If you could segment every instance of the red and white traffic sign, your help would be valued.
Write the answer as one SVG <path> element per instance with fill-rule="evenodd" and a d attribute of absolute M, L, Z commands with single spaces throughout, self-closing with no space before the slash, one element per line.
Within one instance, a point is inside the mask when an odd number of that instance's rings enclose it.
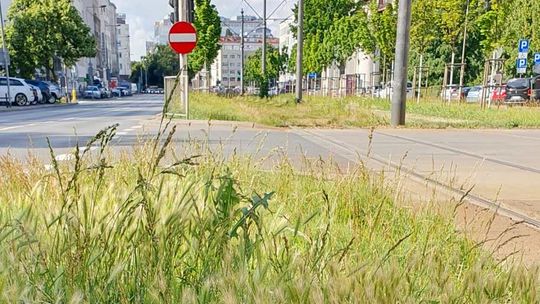
<path fill-rule="evenodd" d="M 187 22 L 178 22 L 174 24 L 169 32 L 169 45 L 176 53 L 181 54 L 188 54 L 192 52 L 197 44 L 197 34 L 196 30 L 192 24 Z"/>

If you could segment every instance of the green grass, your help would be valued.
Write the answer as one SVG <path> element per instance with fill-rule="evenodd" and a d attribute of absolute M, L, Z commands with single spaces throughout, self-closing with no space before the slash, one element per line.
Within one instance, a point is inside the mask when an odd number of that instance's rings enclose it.
<path fill-rule="evenodd" d="M 328 100 L 323 98 L 309 98 L 307 102 L 297 105 L 291 95 L 286 95 L 268 99 L 261 99 L 252 96 L 227 98 L 208 94 L 192 94 L 190 98 L 190 115 L 191 119 L 238 121 L 248 121 L 276 127 L 297 126 L 316 127 L 361 127 L 386 124 L 386 120 L 369 109 L 369 105 L 359 101 L 347 99 Z"/>
<path fill-rule="evenodd" d="M 415 213 L 397 206 L 392 190 L 360 168 L 349 174 L 341 174 L 329 163 L 306 163 L 306 174 L 298 174 L 287 159 L 280 159 L 270 170 L 259 161 L 248 157 L 232 156 L 226 160 L 217 153 L 192 146 L 191 151 L 175 152 L 166 146 L 167 138 L 163 147 L 154 142 L 146 143 L 123 156 L 110 156 L 107 148 L 92 156 L 86 153 L 69 163 L 53 163 L 53 169 L 47 170 L 36 160 L 20 162 L 6 156 L 0 160 L 0 257 L 0 302 L 109 303 L 475 303 L 534 303 L 540 300 L 539 271 L 528 271 L 518 265 L 499 264 L 456 231 L 451 220 L 427 211 Z M 98 135 L 98 141 L 105 147 L 115 133 L 113 128 Z"/>
<path fill-rule="evenodd" d="M 386 100 L 356 97 L 344 98 L 332 98 L 313 96 L 307 96 L 301 105 L 295 104 L 293 96 L 285 95 L 265 100 L 254 97 L 237 97 L 229 98 L 208 94 L 192 93 L 191 98 L 191 118 L 207 120 L 246 121 L 258 123 L 269 126 L 284 127 L 292 126 L 313 127 L 383 127 L 388 126 L 389 122 L 390 103 Z M 494 107 L 490 109 L 481 109 L 478 104 L 454 103 L 449 104 L 436 100 L 422 102 L 418 104 L 414 101 L 409 101 L 407 107 L 408 118 L 406 127 L 417 128 L 540 128 L 540 107 Z"/>

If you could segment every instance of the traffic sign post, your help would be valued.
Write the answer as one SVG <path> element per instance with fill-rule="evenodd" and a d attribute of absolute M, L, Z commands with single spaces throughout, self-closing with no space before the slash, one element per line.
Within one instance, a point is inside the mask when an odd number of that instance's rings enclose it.
<path fill-rule="evenodd" d="M 528 53 L 529 51 L 530 45 L 530 41 L 526 39 L 521 39 L 519 40 L 518 51 L 520 53 Z"/>
<path fill-rule="evenodd" d="M 189 96 L 188 91 L 189 89 L 187 67 L 187 54 L 191 53 L 195 48 L 197 44 L 197 33 L 193 24 L 181 20 L 185 20 L 185 7 L 178 5 L 176 8 L 177 15 L 180 20 L 172 26 L 169 32 L 169 45 L 179 56 L 181 86 L 180 99 L 184 106 L 186 119 L 189 119 Z"/>
<path fill-rule="evenodd" d="M 517 59 L 516 63 L 517 71 L 518 74 L 524 74 L 526 73 L 527 65 L 527 59 L 525 58 L 519 58 L 521 59 Z"/>
<path fill-rule="evenodd" d="M 195 27 L 191 23 L 185 22 L 177 22 L 171 27 L 169 34 L 169 44 L 172 49 L 177 53 L 183 55 L 191 53 L 195 48 L 197 44 L 197 35 Z"/>
<path fill-rule="evenodd" d="M 534 61 L 535 65 L 540 65 L 540 53 L 535 53 L 534 56 Z"/>

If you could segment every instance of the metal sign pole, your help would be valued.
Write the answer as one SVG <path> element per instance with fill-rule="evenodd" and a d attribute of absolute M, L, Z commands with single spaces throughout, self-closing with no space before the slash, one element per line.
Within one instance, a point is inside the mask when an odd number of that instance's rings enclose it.
<path fill-rule="evenodd" d="M 2 38 L 4 66 L 6 71 L 7 81 L 7 102 L 10 108 L 12 105 L 11 96 L 10 85 L 10 81 L 9 62 L 8 61 L 9 55 L 6 47 L 5 30 L 2 6 L 0 1 L 0 18 L 2 34 Z"/>

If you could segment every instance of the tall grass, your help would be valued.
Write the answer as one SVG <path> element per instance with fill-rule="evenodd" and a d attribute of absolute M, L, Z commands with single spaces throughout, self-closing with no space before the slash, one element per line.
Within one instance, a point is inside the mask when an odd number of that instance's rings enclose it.
<path fill-rule="evenodd" d="M 235 155 L 225 158 L 204 148 L 176 153 L 169 145 L 173 138 L 171 133 L 160 140 L 143 143 L 128 154 L 114 156 L 107 146 L 116 131 L 114 126 L 99 134 L 93 141 L 103 147 L 96 153 L 86 149 L 76 149 L 76 159 L 68 163 L 53 163 L 53 170 L 47 170 L 36 160 L 21 162 L 6 156 L 0 160 L 0 255 L 0 298 L 2 302 L 93 303 L 370 303 L 488 303 L 531 303 L 539 301 L 539 272 L 522 269 L 519 265 L 501 265 L 455 231 L 451 220 L 428 212 L 416 214 L 396 206 L 393 193 L 381 180 L 372 178 L 362 167 L 343 175 L 330 162 L 305 162 L 306 172 L 300 175 L 286 159 L 281 159 L 269 170 L 260 160 Z"/>
<path fill-rule="evenodd" d="M 361 97 L 333 98 L 316 96 L 306 96 L 302 104 L 296 105 L 293 95 L 282 95 L 268 99 L 260 99 L 252 96 L 227 98 L 210 94 L 192 93 L 191 98 L 191 115 L 194 119 L 237 121 L 248 121 L 270 126 L 285 127 L 290 126 L 313 127 L 360 127 L 385 126 L 389 125 L 390 102 L 386 100 Z M 478 104 L 471 104 L 454 102 L 449 104 L 438 100 L 424 100 L 418 104 L 414 101 L 408 102 L 407 107 L 408 118 L 406 127 L 423 128 L 534 128 L 540 127 L 540 107 L 494 107 L 490 109 L 481 109 Z"/>

